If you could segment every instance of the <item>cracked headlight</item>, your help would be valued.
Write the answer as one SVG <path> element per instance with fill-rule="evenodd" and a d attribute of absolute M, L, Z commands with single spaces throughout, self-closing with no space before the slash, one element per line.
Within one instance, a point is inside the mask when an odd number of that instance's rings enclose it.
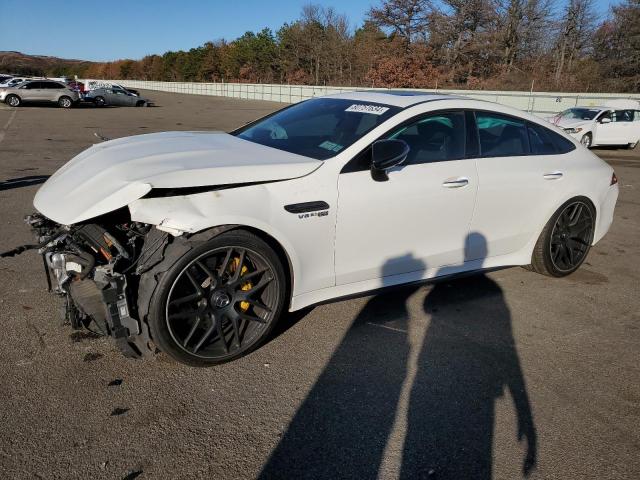
<path fill-rule="evenodd" d="M 578 128 L 565 128 L 564 130 L 566 133 L 573 134 L 581 132 L 583 129 L 580 127 L 576 127 Z"/>

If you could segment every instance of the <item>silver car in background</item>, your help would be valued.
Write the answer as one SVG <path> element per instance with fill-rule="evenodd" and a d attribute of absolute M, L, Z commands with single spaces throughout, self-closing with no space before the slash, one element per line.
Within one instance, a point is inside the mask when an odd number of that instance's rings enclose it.
<path fill-rule="evenodd" d="M 60 82 L 49 80 L 29 80 L 10 87 L 0 88 L 0 100 L 13 107 L 17 107 L 26 102 L 54 102 L 63 108 L 69 108 L 79 101 L 79 95 L 77 91 L 72 90 L 66 85 Z"/>
<path fill-rule="evenodd" d="M 146 106 L 150 104 L 149 100 L 134 94 L 122 88 L 116 86 L 108 88 L 100 88 L 88 91 L 83 99 L 86 101 L 92 101 L 97 106 L 104 106 L 108 105 L 119 106 L 134 106 L 139 107 Z"/>

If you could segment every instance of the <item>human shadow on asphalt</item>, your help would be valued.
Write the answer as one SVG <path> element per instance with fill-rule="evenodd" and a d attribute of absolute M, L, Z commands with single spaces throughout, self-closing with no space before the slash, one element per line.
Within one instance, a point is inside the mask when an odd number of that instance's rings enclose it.
<path fill-rule="evenodd" d="M 532 412 L 511 328 L 511 316 L 501 288 L 485 274 L 463 279 L 440 281 L 428 291 L 423 302 L 424 311 L 430 319 L 425 327 L 425 318 L 410 318 L 407 302 L 412 295 L 422 295 L 426 289 L 410 286 L 373 297 L 366 303 L 297 412 L 258 478 L 304 478 L 323 479 L 346 478 L 373 479 L 388 476 L 389 467 L 400 478 L 491 479 L 496 399 L 509 392 L 516 412 L 518 431 L 512 441 L 524 441 L 525 458 L 513 460 L 520 463 L 524 476 L 535 467 L 537 442 Z M 466 247 L 472 244 L 486 256 L 486 240 L 476 232 L 467 238 Z M 416 270 L 427 270 L 422 261 L 412 258 Z M 393 262 L 387 262 L 382 270 L 385 275 Z M 438 272 L 444 276 L 450 273 L 446 267 Z M 409 402 L 400 397 L 403 390 Z"/>
<path fill-rule="evenodd" d="M 27 176 L 15 178 L 4 181 L 0 181 L 0 191 L 31 186 L 41 184 L 45 182 L 49 177 L 48 175 L 37 175 L 35 176 Z"/>

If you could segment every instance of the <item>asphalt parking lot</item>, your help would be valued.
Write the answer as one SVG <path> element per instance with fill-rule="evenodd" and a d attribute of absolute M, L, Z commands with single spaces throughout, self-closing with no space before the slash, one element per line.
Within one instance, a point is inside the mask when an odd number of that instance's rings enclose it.
<path fill-rule="evenodd" d="M 163 355 L 142 362 L 123 358 L 109 339 L 96 338 L 61 325 L 56 301 L 47 292 L 40 258 L 32 253 L 0 262 L 0 479 L 266 478 L 484 478 L 597 479 L 640 479 L 640 147 L 633 152 L 614 149 L 596 151 L 616 168 L 621 190 L 614 223 L 608 235 L 592 250 L 583 268 L 566 279 L 549 279 L 516 267 L 476 277 L 325 305 L 287 317 L 272 340 L 248 357 L 217 368 L 194 369 L 169 362 Z M 80 108 L 68 110 L 46 107 L 0 108 L 0 251 L 32 240 L 21 219 L 33 210 L 31 202 L 39 184 L 70 158 L 97 141 L 94 132 L 110 138 L 166 130 L 228 130 L 280 107 L 276 103 L 145 92 L 158 106 L 150 108 Z"/>

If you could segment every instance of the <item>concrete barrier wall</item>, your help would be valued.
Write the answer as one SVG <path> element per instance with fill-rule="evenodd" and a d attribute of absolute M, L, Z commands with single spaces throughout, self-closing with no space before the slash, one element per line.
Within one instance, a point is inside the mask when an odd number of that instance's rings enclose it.
<path fill-rule="evenodd" d="M 265 84 L 223 83 L 168 82 L 133 80 L 105 80 L 105 82 L 118 83 L 126 87 L 176 93 L 219 96 L 244 99 L 250 99 L 289 103 L 294 103 L 314 97 L 358 90 L 382 90 L 378 88 Z M 578 106 L 596 106 L 601 105 L 612 99 L 632 99 L 640 101 L 640 94 L 619 94 L 544 92 L 539 93 L 499 91 L 456 90 L 410 89 L 433 93 L 452 94 L 470 97 L 476 99 L 490 101 L 527 111 L 542 116 L 556 113 L 568 108 Z"/>

